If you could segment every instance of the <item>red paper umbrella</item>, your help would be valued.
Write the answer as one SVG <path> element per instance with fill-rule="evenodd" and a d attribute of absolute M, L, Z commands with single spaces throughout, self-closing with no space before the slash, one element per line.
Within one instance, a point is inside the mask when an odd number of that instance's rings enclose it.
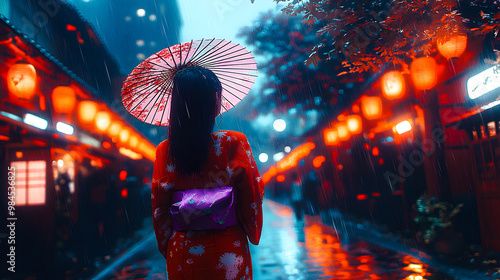
<path fill-rule="evenodd" d="M 169 125 L 170 106 L 171 102 L 170 98 L 173 85 L 173 78 L 176 72 L 185 66 L 197 65 L 208 69 L 214 72 L 222 84 L 222 91 L 221 114 L 232 108 L 246 96 L 252 87 L 257 76 L 257 65 L 252 54 L 240 45 L 220 39 L 214 39 L 206 40 L 202 39 L 172 46 L 155 53 L 136 66 L 123 83 L 121 96 L 123 105 L 134 116 L 143 122 L 155 125 L 165 126 Z"/>

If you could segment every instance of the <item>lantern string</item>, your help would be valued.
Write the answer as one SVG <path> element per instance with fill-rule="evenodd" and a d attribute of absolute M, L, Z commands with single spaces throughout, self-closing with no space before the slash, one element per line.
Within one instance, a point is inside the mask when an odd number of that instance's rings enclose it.
<path fill-rule="evenodd" d="M 453 63 L 453 58 L 451 58 L 450 61 L 453 71 L 454 75 L 456 75 L 456 71 Z"/>

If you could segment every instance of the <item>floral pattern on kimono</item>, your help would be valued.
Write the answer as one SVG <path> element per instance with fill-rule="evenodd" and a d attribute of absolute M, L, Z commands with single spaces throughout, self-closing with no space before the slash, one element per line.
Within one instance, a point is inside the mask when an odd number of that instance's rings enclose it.
<path fill-rule="evenodd" d="M 159 252 L 166 258 L 169 279 L 196 279 L 195 274 L 199 272 L 210 263 L 212 279 L 252 279 L 251 267 L 251 261 L 248 242 L 255 245 L 259 244 L 262 227 L 262 204 L 264 193 L 264 185 L 259 174 L 248 140 L 244 134 L 234 131 L 220 131 L 212 134 L 213 142 L 207 163 L 201 175 L 194 178 L 183 177 L 176 173 L 176 165 L 168 159 L 168 139 L 160 143 L 157 147 L 153 171 L 151 200 L 152 198 L 153 224 Z M 172 192 L 192 188 L 214 188 L 220 186 L 231 186 L 235 189 L 236 209 L 239 223 L 223 230 L 192 230 L 185 232 L 173 230 L 172 217 L 170 211 Z M 228 243 L 216 250 L 214 244 L 210 244 L 208 240 Z M 210 234 L 214 237 L 208 238 Z"/>

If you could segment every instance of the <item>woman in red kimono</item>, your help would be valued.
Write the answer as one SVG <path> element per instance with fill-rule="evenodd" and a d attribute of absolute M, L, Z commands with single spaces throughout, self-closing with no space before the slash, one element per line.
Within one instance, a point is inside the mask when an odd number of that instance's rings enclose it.
<path fill-rule="evenodd" d="M 213 72 L 198 66 L 190 66 L 176 72 L 173 83 L 170 117 L 169 138 L 157 145 L 153 174 L 151 195 L 154 227 L 159 251 L 166 259 L 168 279 L 202 279 L 247 280 L 252 279 L 252 263 L 247 238 L 254 246 L 259 244 L 262 226 L 262 203 L 264 192 L 264 186 L 255 163 L 250 146 L 245 135 L 235 131 L 220 131 L 212 133 L 216 117 L 221 110 L 221 84 Z M 211 229 L 199 229 L 202 225 L 194 225 L 190 230 L 175 230 L 176 217 L 171 212 L 175 192 L 196 189 L 213 189 L 230 185 L 234 190 L 235 225 L 229 224 L 225 228 Z M 224 228 L 224 218 L 219 222 Z M 186 204 L 194 204 L 193 199 Z M 210 212 L 209 208 L 202 213 Z"/>

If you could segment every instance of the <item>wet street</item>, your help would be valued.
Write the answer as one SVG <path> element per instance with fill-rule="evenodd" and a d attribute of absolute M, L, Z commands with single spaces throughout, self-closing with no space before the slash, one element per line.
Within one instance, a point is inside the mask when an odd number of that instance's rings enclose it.
<path fill-rule="evenodd" d="M 291 208 L 269 200 L 264 201 L 264 223 L 262 237 L 259 246 L 250 246 L 252 255 L 254 279 L 262 280 L 273 279 L 404 279 L 412 280 L 433 279 L 453 279 L 424 264 L 411 256 L 402 253 L 394 252 L 369 244 L 367 242 L 350 237 L 344 237 L 338 234 L 333 228 L 322 223 L 319 216 L 305 216 L 305 220 L 298 223 Z M 165 260 L 157 251 L 154 235 L 150 235 L 123 255 L 123 261 L 118 260 L 92 279 L 166 279 L 165 266 Z"/>

